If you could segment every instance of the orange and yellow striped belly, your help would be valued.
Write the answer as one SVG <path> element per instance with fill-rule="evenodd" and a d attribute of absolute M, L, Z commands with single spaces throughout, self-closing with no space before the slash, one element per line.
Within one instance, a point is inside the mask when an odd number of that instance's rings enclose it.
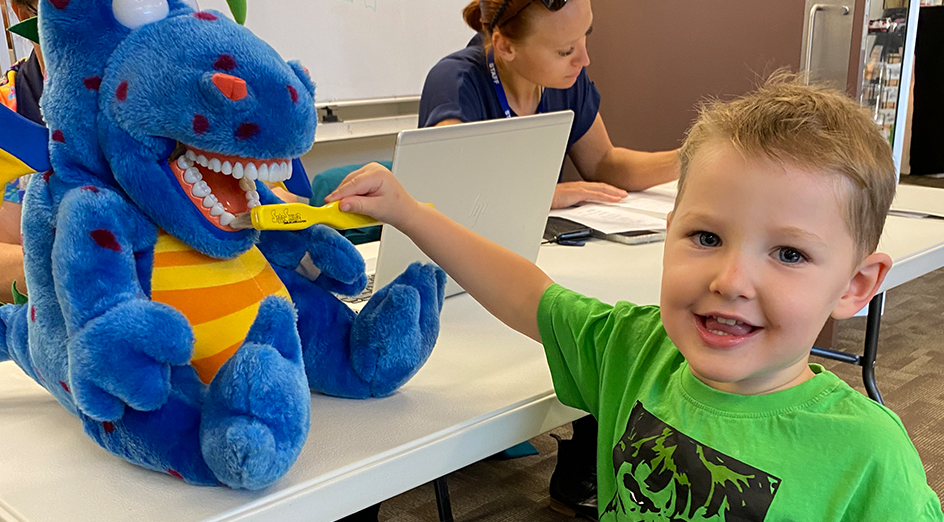
<path fill-rule="evenodd" d="M 152 300 L 170 305 L 183 313 L 193 327 L 195 342 L 192 363 L 203 382 L 209 383 L 222 365 L 240 346 L 255 318 L 262 300 L 269 295 L 277 295 L 291 300 L 287 290 L 260 251 L 255 246 L 235 259 L 221 260 L 201 254 L 174 237 L 162 231 L 155 246 L 154 265 L 152 280 Z"/>

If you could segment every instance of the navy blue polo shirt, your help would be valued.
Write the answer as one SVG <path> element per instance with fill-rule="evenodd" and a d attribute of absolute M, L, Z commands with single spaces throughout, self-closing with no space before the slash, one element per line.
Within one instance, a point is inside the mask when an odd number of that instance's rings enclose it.
<path fill-rule="evenodd" d="M 443 58 L 429 72 L 423 89 L 419 110 L 419 127 L 430 127 L 448 119 L 457 119 L 463 122 L 470 122 L 504 118 L 504 113 L 496 93 L 488 70 L 486 56 L 482 45 L 483 37 L 479 33 L 469 43 L 467 47 Z M 567 150 L 589 130 L 597 115 L 600 102 L 600 94 L 583 69 L 573 86 L 567 89 L 545 89 L 543 94 L 545 111 L 550 112 L 570 109 L 574 112 L 574 119 L 567 145 Z"/>

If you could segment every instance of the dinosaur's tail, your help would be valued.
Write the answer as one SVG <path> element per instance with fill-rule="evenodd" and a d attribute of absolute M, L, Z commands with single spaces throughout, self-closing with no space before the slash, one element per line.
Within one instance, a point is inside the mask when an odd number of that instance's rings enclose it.
<path fill-rule="evenodd" d="M 22 362 L 16 353 L 28 353 L 27 347 L 28 343 L 27 336 L 27 320 L 26 316 L 28 305 L 0 305 L 0 362 L 12 359 L 23 368 Z"/>

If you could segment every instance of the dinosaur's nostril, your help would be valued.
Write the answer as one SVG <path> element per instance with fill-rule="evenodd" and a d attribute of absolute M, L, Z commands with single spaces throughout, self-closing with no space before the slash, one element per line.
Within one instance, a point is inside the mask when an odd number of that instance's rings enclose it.
<path fill-rule="evenodd" d="M 245 81 L 237 77 L 231 75 L 220 73 L 215 73 L 212 77 L 212 82 L 222 94 L 231 100 L 236 101 L 243 99 L 247 96 L 247 89 Z"/>

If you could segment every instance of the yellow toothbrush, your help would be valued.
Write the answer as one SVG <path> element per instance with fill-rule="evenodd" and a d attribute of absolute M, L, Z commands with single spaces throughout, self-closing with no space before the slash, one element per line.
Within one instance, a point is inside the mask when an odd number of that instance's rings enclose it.
<path fill-rule="evenodd" d="M 239 215 L 230 223 L 230 227 L 236 229 L 254 228 L 258 230 L 301 230 L 317 224 L 323 224 L 336 229 L 345 229 L 365 227 L 382 224 L 376 220 L 365 215 L 341 211 L 336 201 L 320 207 L 315 207 L 302 203 L 289 203 L 260 205 L 252 208 L 249 212 Z"/>

